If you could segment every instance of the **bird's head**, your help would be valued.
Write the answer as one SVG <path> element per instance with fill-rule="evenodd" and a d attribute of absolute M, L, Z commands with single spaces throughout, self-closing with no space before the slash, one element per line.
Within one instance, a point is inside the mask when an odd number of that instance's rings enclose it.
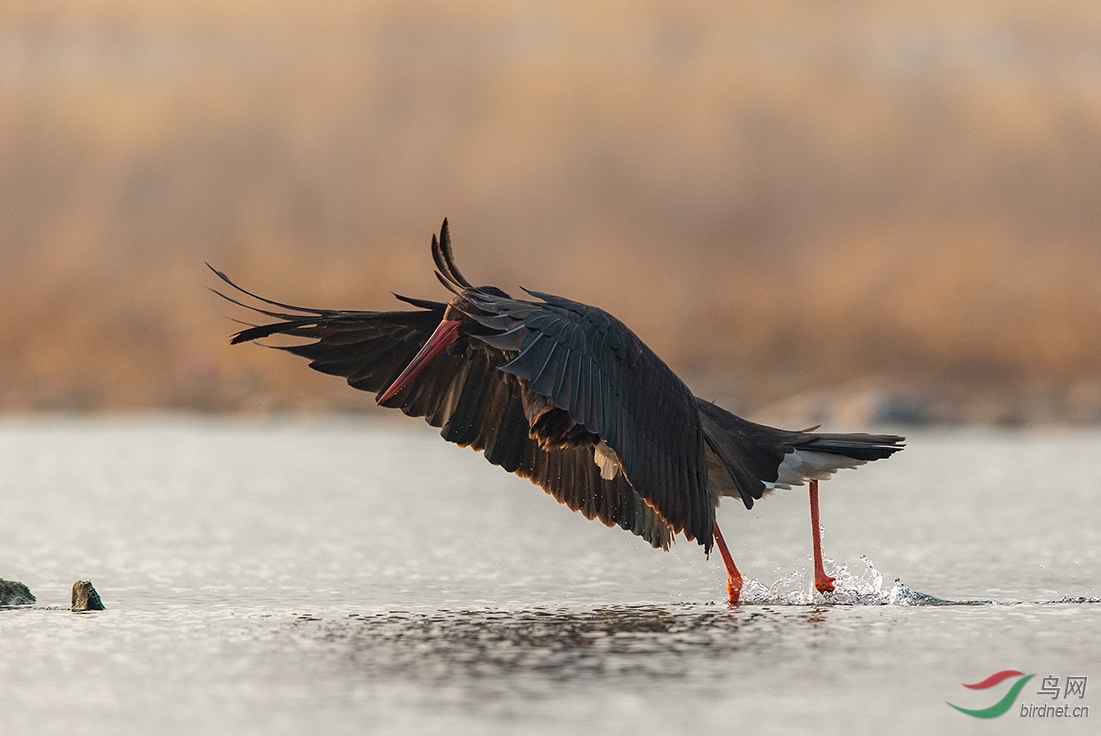
<path fill-rule="evenodd" d="M 441 353 L 450 345 L 465 334 L 463 328 L 477 330 L 477 325 L 465 316 L 473 309 L 478 309 L 472 303 L 479 295 L 508 298 L 508 294 L 494 286 L 473 287 L 458 270 L 454 263 L 447 220 L 445 218 L 438 240 L 434 235 L 432 241 L 432 254 L 437 267 L 436 276 L 444 286 L 455 294 L 446 307 L 442 320 L 430 337 L 398 377 L 378 398 L 377 403 L 382 404 L 406 387 Z"/>

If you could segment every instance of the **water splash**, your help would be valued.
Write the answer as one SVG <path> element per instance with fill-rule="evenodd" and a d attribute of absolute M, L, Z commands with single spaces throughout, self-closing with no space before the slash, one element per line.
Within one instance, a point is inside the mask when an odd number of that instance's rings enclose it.
<path fill-rule="evenodd" d="M 1070 596 L 1066 596 L 1058 600 L 1050 601 L 1051 604 L 1096 604 L 1101 603 L 1101 597 Z"/>
<path fill-rule="evenodd" d="M 1005 606 L 1026 605 L 1101 604 L 1101 597 L 1068 596 L 1055 600 L 1013 601 L 999 601 L 988 599 L 970 599 L 956 600 L 944 599 L 912 589 L 896 577 L 889 588 L 884 589 L 883 576 L 867 556 L 859 557 L 864 567 L 854 572 L 846 565 L 839 566 L 831 559 L 824 560 L 827 573 L 835 578 L 835 591 L 823 594 L 815 590 L 812 573 L 796 570 L 769 586 L 755 580 L 745 580 L 740 603 L 744 605 L 826 606 L 833 605 L 862 606 Z"/>
<path fill-rule="evenodd" d="M 951 601 L 913 590 L 896 578 L 891 586 L 885 590 L 882 575 L 867 556 L 859 557 L 865 568 L 854 572 L 846 565 L 837 566 L 834 560 L 824 560 L 828 573 L 835 578 L 835 591 L 823 594 L 817 591 L 813 584 L 813 576 L 801 571 L 794 571 L 769 586 L 755 580 L 747 580 L 743 588 L 741 602 L 750 605 L 781 605 L 804 606 L 812 605 L 915 606 L 944 605 L 986 605 L 994 603 L 988 600 L 962 601 Z"/>

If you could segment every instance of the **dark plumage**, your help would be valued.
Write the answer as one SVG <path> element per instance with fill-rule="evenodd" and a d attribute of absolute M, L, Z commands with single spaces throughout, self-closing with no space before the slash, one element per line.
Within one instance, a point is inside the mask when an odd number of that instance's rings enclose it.
<path fill-rule="evenodd" d="M 715 524 L 715 509 L 722 495 L 737 495 L 749 509 L 768 489 L 826 477 L 836 469 L 886 457 L 903 447 L 901 436 L 794 432 L 751 423 L 693 395 L 682 381 L 623 323 L 602 310 L 552 295 L 528 290 L 529 300 L 515 299 L 495 287 L 473 287 L 455 266 L 446 219 L 438 240 L 433 237 L 432 252 L 440 282 L 456 295 L 448 304 L 398 296 L 415 310 L 378 312 L 313 309 L 272 301 L 242 289 L 217 270 L 220 279 L 262 305 L 253 307 L 219 292 L 223 298 L 276 320 L 237 332 L 233 344 L 284 334 L 309 341 L 277 348 L 305 358 L 315 370 L 344 377 L 353 388 L 375 392 L 378 404 L 424 418 L 450 442 L 480 450 L 491 463 L 532 480 L 570 508 L 637 534 L 656 547 L 666 548 L 678 532 L 710 551 L 717 534 L 734 581 L 735 569 Z"/>

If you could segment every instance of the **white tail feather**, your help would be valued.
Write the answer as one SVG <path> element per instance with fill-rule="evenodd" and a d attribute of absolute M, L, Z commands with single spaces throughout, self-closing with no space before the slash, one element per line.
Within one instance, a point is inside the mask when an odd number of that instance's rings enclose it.
<path fill-rule="evenodd" d="M 835 472 L 840 469 L 854 468 L 867 462 L 835 454 L 804 450 L 795 450 L 786 454 L 778 468 L 778 476 L 775 482 L 765 484 L 768 489 L 777 488 L 789 489 L 793 486 L 801 485 L 810 479 L 823 480 L 827 479 Z"/>

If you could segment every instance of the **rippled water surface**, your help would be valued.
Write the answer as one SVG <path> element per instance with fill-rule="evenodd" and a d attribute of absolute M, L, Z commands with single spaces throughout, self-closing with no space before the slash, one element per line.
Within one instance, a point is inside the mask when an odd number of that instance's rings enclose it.
<path fill-rule="evenodd" d="M 79 727 L 113 733 L 912 733 L 1094 733 L 1101 711 L 1101 482 L 1093 466 L 1101 453 L 1101 434 L 1060 432 L 918 432 L 898 457 L 840 475 L 823 486 L 824 545 L 842 580 L 837 594 L 825 599 L 811 589 L 806 492 L 777 492 L 749 512 L 727 501 L 719 518 L 749 585 L 744 606 L 726 606 L 722 563 L 682 540 L 670 553 L 655 552 L 631 535 L 571 513 L 537 488 L 488 465 L 476 453 L 450 446 L 412 421 L 240 421 L 153 417 L 109 420 L 11 419 L 0 422 L 0 578 L 22 580 L 39 597 L 37 606 L 0 610 L 0 710 L 4 733 L 62 733 Z M 1011 710 L 996 722 L 969 718 L 945 705 L 984 709 L 1007 690 L 962 688 L 1005 668 L 1039 674 L 1016 704 L 1053 702 L 1037 692 L 1042 675 L 1090 677 L 1081 704 L 1097 708 L 1091 717 L 1037 721 Z M 109 610 L 81 615 L 67 611 L 69 587 L 77 579 L 92 579 Z"/>

